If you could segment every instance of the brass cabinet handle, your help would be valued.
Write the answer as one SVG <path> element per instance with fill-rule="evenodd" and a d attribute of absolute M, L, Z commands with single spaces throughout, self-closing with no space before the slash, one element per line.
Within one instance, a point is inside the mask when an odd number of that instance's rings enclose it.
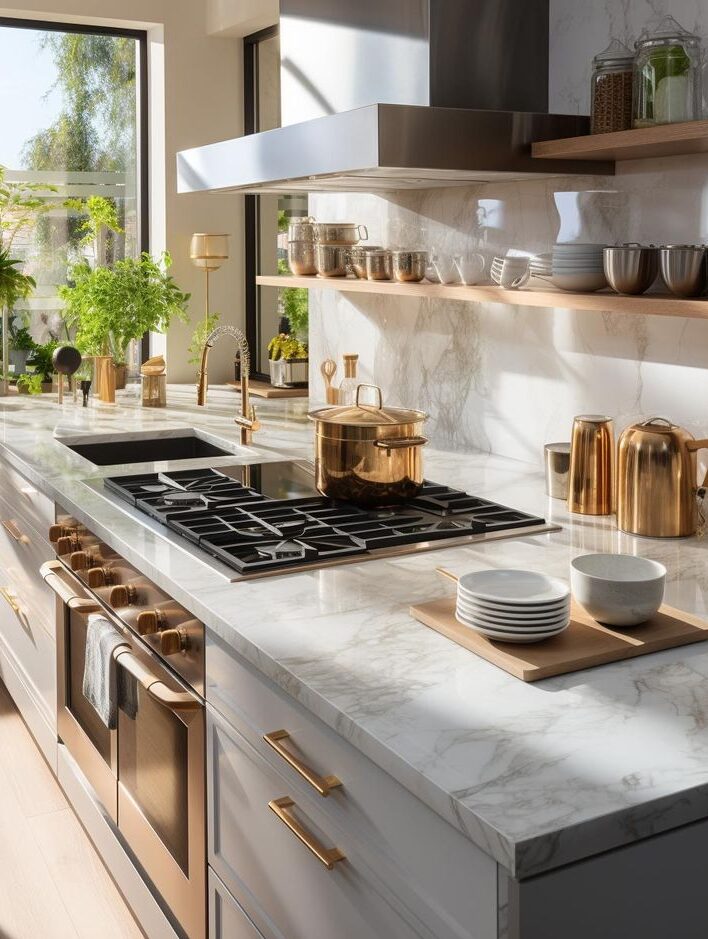
<path fill-rule="evenodd" d="M 13 539 L 14 541 L 22 543 L 29 543 L 29 539 L 19 528 L 14 520 L 10 519 L 2 519 L 1 523 L 3 527 Z"/>
<path fill-rule="evenodd" d="M 21 616 L 22 611 L 16 597 L 9 587 L 4 587 L 0 587 L 0 595 L 5 600 L 12 610 L 17 616 Z"/>
<path fill-rule="evenodd" d="M 286 826 L 315 856 L 329 871 L 333 870 L 336 863 L 346 859 L 346 855 L 337 848 L 326 848 L 298 821 L 290 810 L 296 803 L 288 796 L 268 802 L 268 806 Z"/>
<path fill-rule="evenodd" d="M 342 786 L 342 782 L 335 776 L 322 777 L 318 775 L 296 756 L 285 749 L 280 741 L 290 739 L 290 734 L 284 730 L 278 730 L 273 732 L 265 734 L 263 738 L 266 743 L 276 751 L 280 757 L 284 760 L 323 797 L 327 797 L 331 789 Z"/>

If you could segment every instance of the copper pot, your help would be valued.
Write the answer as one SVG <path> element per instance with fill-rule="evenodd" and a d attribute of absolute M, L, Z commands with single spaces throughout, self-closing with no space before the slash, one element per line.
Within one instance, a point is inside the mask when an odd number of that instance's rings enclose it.
<path fill-rule="evenodd" d="M 708 448 L 708 439 L 697 440 L 686 430 L 663 418 L 651 418 L 650 420 L 627 427 L 620 437 L 618 447 L 618 493 L 617 512 L 619 528 L 629 533 L 653 537 L 672 537 L 693 535 L 697 530 L 699 514 L 696 450 Z"/>
<path fill-rule="evenodd" d="M 324 408 L 309 413 L 316 426 L 316 484 L 319 491 L 327 497 L 373 507 L 404 502 L 418 495 L 423 485 L 422 447 L 428 440 L 420 433 L 427 416 L 422 411 L 383 407 L 380 387 L 371 385 L 358 385 L 355 406 Z M 361 391 L 367 387 L 376 392 L 376 405 L 360 404 Z"/>

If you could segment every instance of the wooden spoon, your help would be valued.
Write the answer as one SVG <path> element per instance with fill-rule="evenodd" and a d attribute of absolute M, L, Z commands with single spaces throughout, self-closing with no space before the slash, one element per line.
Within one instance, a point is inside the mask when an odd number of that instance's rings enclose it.
<path fill-rule="evenodd" d="M 336 403 L 335 394 L 336 396 L 336 389 L 332 387 L 332 381 L 337 369 L 337 365 L 335 361 L 331 359 L 327 359 L 322 362 L 320 370 L 325 382 L 326 401 L 330 404 Z"/>

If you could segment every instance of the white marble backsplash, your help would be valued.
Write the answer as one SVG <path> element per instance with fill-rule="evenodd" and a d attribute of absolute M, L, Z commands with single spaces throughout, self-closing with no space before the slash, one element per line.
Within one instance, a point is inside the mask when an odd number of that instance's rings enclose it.
<path fill-rule="evenodd" d="M 323 358 L 334 357 L 340 365 L 335 384 L 342 376 L 341 354 L 359 352 L 361 378 L 381 385 L 388 403 L 419 407 L 430 413 L 427 432 L 436 446 L 461 451 L 479 449 L 539 464 L 544 442 L 568 439 L 573 415 L 584 412 L 603 412 L 615 417 L 619 429 L 639 416 L 665 415 L 704 437 L 708 429 L 708 321 L 612 313 L 612 300 L 603 314 L 563 309 L 543 309 L 333 293 L 311 291 L 311 385 L 315 399 L 324 397 L 319 367 Z M 387 194 L 313 194 L 310 212 L 321 220 L 353 220 L 368 225 L 371 242 L 389 246 L 422 246 L 449 254 L 480 250 L 488 258 L 508 248 L 537 252 L 549 250 L 554 241 L 674 243 L 708 242 L 708 155 L 620 164 L 616 177 L 572 177 Z M 587 111 L 590 59 L 608 43 L 610 35 L 633 39 L 650 18 L 669 11 L 686 27 L 708 36 L 708 4 L 701 0 L 668 3 L 657 0 L 551 0 L 551 107 L 559 111 Z"/>

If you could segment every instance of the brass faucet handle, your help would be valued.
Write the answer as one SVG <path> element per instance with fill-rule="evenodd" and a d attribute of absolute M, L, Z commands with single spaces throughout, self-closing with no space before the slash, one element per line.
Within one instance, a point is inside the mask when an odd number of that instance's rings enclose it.
<path fill-rule="evenodd" d="M 260 422 L 257 417 L 256 409 L 254 405 L 251 405 L 250 409 L 251 431 L 254 432 L 260 430 L 261 426 Z"/>

